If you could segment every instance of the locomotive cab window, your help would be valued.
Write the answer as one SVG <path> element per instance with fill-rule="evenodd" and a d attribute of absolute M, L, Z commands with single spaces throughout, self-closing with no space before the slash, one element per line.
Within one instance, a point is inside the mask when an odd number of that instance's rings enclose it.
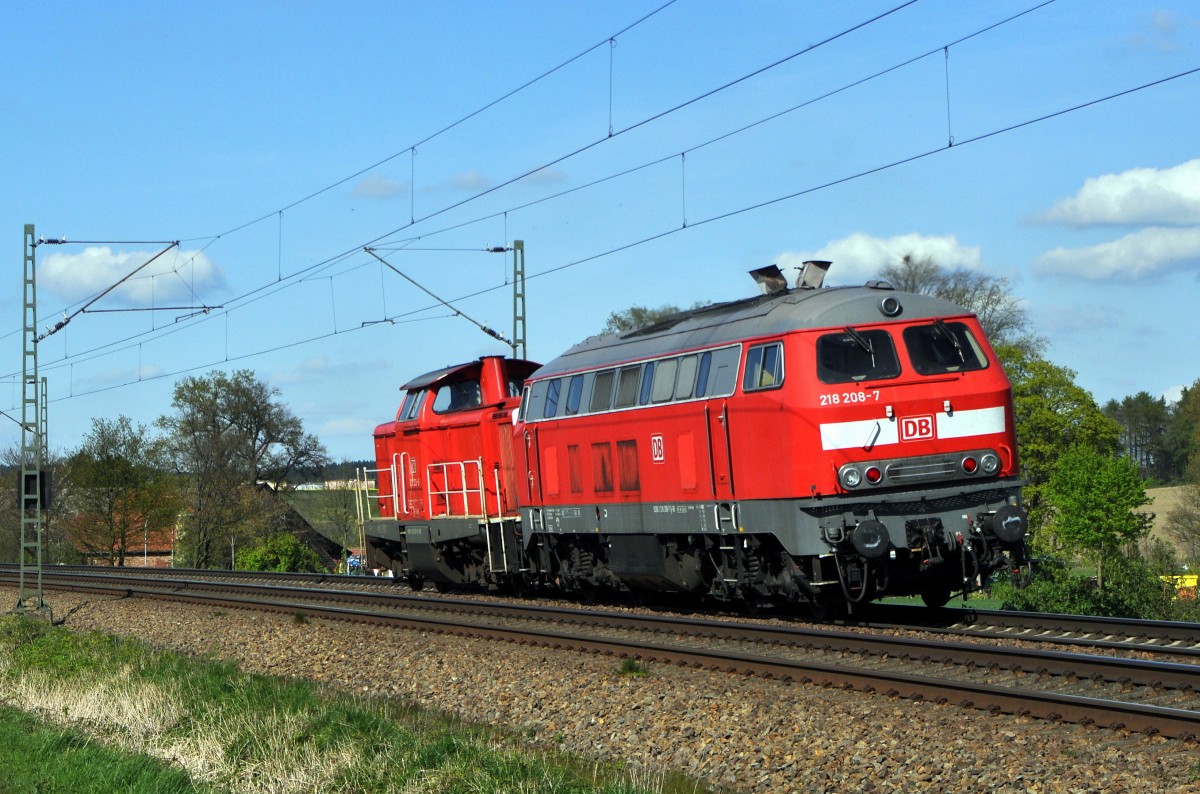
<path fill-rule="evenodd" d="M 433 409 L 435 413 L 447 413 L 467 410 L 480 407 L 482 403 L 482 398 L 479 380 L 467 380 L 457 383 L 443 385 L 439 388 L 434 399 Z"/>
<path fill-rule="evenodd" d="M 819 379 L 824 383 L 831 384 L 895 378 L 900 374 L 900 367 L 891 335 L 884 330 L 871 330 L 861 331 L 848 326 L 844 331 L 821 336 L 817 342 L 817 367 Z"/>
<path fill-rule="evenodd" d="M 422 406 L 428 393 L 426 390 L 413 390 L 407 394 L 398 414 L 397 421 L 411 421 L 416 419 L 419 415 L 421 406 Z"/>
<path fill-rule="evenodd" d="M 750 391 L 780 388 L 784 377 L 781 341 L 752 346 L 747 352 L 745 373 L 743 379 L 743 391 Z"/>
<path fill-rule="evenodd" d="M 904 330 L 903 337 L 913 367 L 918 373 L 926 375 L 975 370 L 986 368 L 988 361 L 979 344 L 967 326 L 960 322 L 946 322 L 937 319 L 933 324 L 910 327 Z"/>

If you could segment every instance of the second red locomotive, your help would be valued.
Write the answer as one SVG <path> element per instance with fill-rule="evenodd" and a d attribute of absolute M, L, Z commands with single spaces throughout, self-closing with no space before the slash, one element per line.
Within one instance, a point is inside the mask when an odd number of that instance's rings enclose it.
<path fill-rule="evenodd" d="M 636 330 L 590 338 L 541 367 L 525 361 L 492 357 L 411 380 L 397 419 L 376 429 L 378 517 L 367 521 L 368 560 L 420 586 L 428 579 L 441 587 L 551 586 L 573 593 L 672 591 L 756 604 L 768 601 L 811 604 L 817 610 L 892 595 L 918 594 L 935 606 L 976 587 L 998 570 L 1023 560 L 1027 520 L 1021 505 L 1010 384 L 974 316 L 938 298 L 897 292 L 884 282 L 846 289 L 818 286 L 827 263 L 814 263 L 802 287 L 688 311 Z"/>

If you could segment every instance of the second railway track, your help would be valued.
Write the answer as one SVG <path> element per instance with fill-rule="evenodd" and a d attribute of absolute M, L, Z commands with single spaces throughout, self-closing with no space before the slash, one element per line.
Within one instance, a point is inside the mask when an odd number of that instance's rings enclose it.
<path fill-rule="evenodd" d="M 64 571 L 47 574 L 47 586 L 134 597 L 161 598 L 228 607 L 302 613 L 331 619 L 509 641 L 749 674 L 956 704 L 966 707 L 1184 738 L 1200 737 L 1200 666 L 1192 664 L 935 639 L 880 635 L 820 628 L 737 623 L 726 621 L 429 597 L 391 592 L 281 586 L 259 583 L 163 578 L 133 582 L 127 577 L 92 574 L 76 575 Z"/>

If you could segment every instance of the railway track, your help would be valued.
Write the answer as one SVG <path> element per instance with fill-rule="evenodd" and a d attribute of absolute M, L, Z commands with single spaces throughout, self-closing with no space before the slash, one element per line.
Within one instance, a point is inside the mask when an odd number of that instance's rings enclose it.
<path fill-rule="evenodd" d="M 1200 623 L 1142 620 L 1045 613 L 1035 613 L 949 608 L 935 610 L 919 607 L 880 604 L 873 606 L 865 619 L 846 623 L 866 627 L 916 630 L 951 635 L 1016 640 L 1087 648 L 1169 654 L 1200 659 Z"/>
<path fill-rule="evenodd" d="M 931 609 L 927 607 L 877 603 L 852 618 L 831 623 L 849 628 L 922 632 L 950 637 L 993 639 L 1014 642 L 1060 645 L 1077 649 L 1118 652 L 1136 652 L 1148 655 L 1167 655 L 1181 659 L 1200 659 L 1200 623 L 1158 621 L 1073 615 L 951 608 Z M 91 566 L 56 566 L 46 569 L 48 573 L 73 573 L 131 578 L 139 580 L 187 578 L 194 580 L 233 581 L 253 581 L 268 584 L 293 583 L 299 587 L 351 589 L 406 594 L 410 592 L 406 584 L 387 577 L 289 573 L 285 574 L 201 569 L 114 568 Z M 0 574 L 16 570 L 16 566 L 0 564 Z M 790 625 L 799 625 L 786 614 L 783 620 Z M 677 615 L 691 614 L 687 609 L 672 610 Z M 472 598 L 470 594 L 449 597 Z M 756 617 L 770 618 L 770 612 Z M 803 621 L 800 625 L 821 625 Z"/>
<path fill-rule="evenodd" d="M 889 636 L 825 628 L 753 624 L 682 617 L 445 598 L 387 592 L 270 584 L 271 578 L 238 581 L 159 576 L 130 581 L 130 577 L 90 572 L 48 571 L 45 585 L 122 597 L 161 598 L 221 607 L 307 614 L 326 618 L 628 657 L 663 664 L 677 664 L 954 704 L 966 707 L 1184 738 L 1200 737 L 1200 665 L 1049 650 L 1045 648 L 956 642 L 938 638 Z M 15 573 L 4 569 L 0 581 L 15 583 Z"/>

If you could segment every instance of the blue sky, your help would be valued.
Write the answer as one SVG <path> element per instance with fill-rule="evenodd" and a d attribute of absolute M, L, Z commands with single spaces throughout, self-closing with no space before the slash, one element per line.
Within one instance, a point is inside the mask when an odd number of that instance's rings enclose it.
<path fill-rule="evenodd" d="M 653 1 L 616 3 L 548 2 L 13 3 L 0 41 L 1 231 L 7 230 L 11 284 L 0 292 L 0 410 L 20 417 L 22 225 L 69 244 L 38 246 L 39 325 L 45 330 L 151 258 L 170 241 L 181 242 L 39 345 L 41 372 L 48 382 L 50 447 L 67 452 L 90 430 L 92 418 L 125 415 L 147 425 L 170 410 L 172 388 L 183 376 L 248 367 L 266 380 L 338 460 L 371 457 L 371 428 L 394 415 L 404 381 L 426 371 L 506 349 L 362 250 L 365 246 L 473 319 L 512 334 L 511 256 L 483 252 L 521 238 L 526 247 L 529 358 L 544 361 L 602 327 L 609 312 L 630 306 L 731 300 L 756 292 L 746 270 L 816 257 L 834 260 L 828 284 L 860 283 L 906 252 L 1008 278 L 1056 363 L 1070 367 L 1099 403 L 1143 390 L 1168 396 L 1200 377 L 1192 330 L 1200 285 L 1200 72 L 1169 79 L 1200 67 L 1200 2 L 962 2 L 943 0 L 844 3 Z M 19 427 L 0 419 L 0 445 L 16 444 Z"/>

